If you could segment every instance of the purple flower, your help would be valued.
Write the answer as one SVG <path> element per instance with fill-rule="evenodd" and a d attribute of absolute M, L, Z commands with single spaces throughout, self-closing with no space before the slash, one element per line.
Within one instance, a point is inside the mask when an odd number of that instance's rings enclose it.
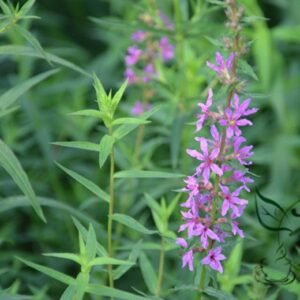
<path fill-rule="evenodd" d="M 233 235 L 238 235 L 242 238 L 244 238 L 244 234 L 242 230 L 238 227 L 239 223 L 236 221 L 232 221 L 232 231 Z"/>
<path fill-rule="evenodd" d="M 170 30 L 173 30 L 174 28 L 174 26 L 170 19 L 164 14 L 160 11 L 159 14 L 160 18 L 163 22 L 165 27 Z"/>
<path fill-rule="evenodd" d="M 207 62 L 207 66 L 216 72 L 219 76 L 226 84 L 230 84 L 232 82 L 231 71 L 233 64 L 233 62 L 235 55 L 234 53 L 231 53 L 226 61 L 224 59 L 220 53 L 218 51 L 216 54 L 215 60 L 216 58 L 216 65 L 209 62 Z"/>
<path fill-rule="evenodd" d="M 131 46 L 133 47 L 129 47 L 127 51 L 127 55 L 125 57 L 125 62 L 127 66 L 131 66 L 136 64 L 139 60 L 142 54 L 142 50 L 141 50 L 136 46 Z"/>
<path fill-rule="evenodd" d="M 149 65 L 148 63 L 144 69 L 145 76 L 143 78 L 144 82 L 148 82 L 155 74 L 155 70 L 153 64 L 149 63 Z"/>
<path fill-rule="evenodd" d="M 181 212 L 182 215 L 185 220 L 185 223 L 180 226 L 178 231 L 180 232 L 186 230 L 187 228 L 188 234 L 188 238 L 190 238 L 194 236 L 194 232 L 197 227 L 199 222 L 199 218 L 193 214 L 192 213 L 191 211 L 186 211 L 188 212 Z"/>
<path fill-rule="evenodd" d="M 135 32 L 134 32 L 131 37 L 132 40 L 137 42 L 141 42 L 144 41 L 145 37 L 146 39 L 147 33 L 145 32 L 140 30 Z"/>
<path fill-rule="evenodd" d="M 141 101 L 136 101 L 131 110 L 131 114 L 135 116 L 138 116 L 143 114 L 145 109 L 144 110 L 144 106 Z"/>
<path fill-rule="evenodd" d="M 205 104 L 203 103 L 198 103 L 198 106 L 201 108 L 202 114 L 199 115 L 198 118 L 196 126 L 196 131 L 198 131 L 202 129 L 203 124 L 208 117 L 209 117 L 209 110 L 212 104 L 212 100 L 213 92 L 211 88 L 208 91 L 208 97 Z"/>
<path fill-rule="evenodd" d="M 230 108 L 226 108 L 223 117 L 219 122 L 221 126 L 225 126 L 227 127 L 226 132 L 227 138 L 231 138 L 234 135 L 239 136 L 241 135 L 241 131 L 238 126 L 243 126 L 252 125 L 252 122 L 246 119 L 240 119 L 241 115 L 239 112 L 234 111 L 234 113 Z"/>
<path fill-rule="evenodd" d="M 162 57 L 164 62 L 166 62 L 172 59 L 173 59 L 174 55 L 174 46 L 171 44 L 170 43 L 168 38 L 166 37 L 162 37 L 159 42 L 159 46 L 161 51 Z"/>
<path fill-rule="evenodd" d="M 212 249 L 208 252 L 208 255 L 201 260 L 202 264 L 207 265 L 208 265 L 213 269 L 221 273 L 223 273 L 223 268 L 220 262 L 221 261 L 227 258 L 220 252 L 222 252 L 222 248 L 219 246 L 218 248 Z"/>
<path fill-rule="evenodd" d="M 241 136 L 235 138 L 233 144 L 234 154 L 235 158 L 239 161 L 240 164 L 244 165 L 248 165 L 252 163 L 253 162 L 245 161 L 245 159 L 247 159 L 253 155 L 253 151 L 252 153 L 251 151 L 253 147 L 251 144 L 251 146 L 247 146 L 240 148 L 240 145 L 247 140 L 243 137 L 239 137 Z"/>
<path fill-rule="evenodd" d="M 204 225 L 200 223 L 194 231 L 194 235 L 196 236 L 200 236 L 201 243 L 203 248 L 207 249 L 208 247 L 208 238 L 219 241 L 219 238 L 216 233 L 215 233 L 206 225 Z"/>
<path fill-rule="evenodd" d="M 193 271 L 194 267 L 193 269 L 193 250 L 191 250 L 189 251 L 183 255 L 182 260 L 182 268 L 184 268 L 187 264 L 188 266 L 190 271 Z"/>
<path fill-rule="evenodd" d="M 239 207 L 240 206 L 244 206 L 249 202 L 246 200 L 238 198 L 239 194 L 240 194 L 241 188 L 236 189 L 235 191 L 231 193 L 228 187 L 220 184 L 221 194 L 223 201 L 221 212 L 221 215 L 224 216 L 226 215 L 229 209 L 231 209 L 236 216 L 240 216 L 241 215 L 241 211 Z"/>
<path fill-rule="evenodd" d="M 188 246 L 188 244 L 185 239 L 181 238 L 177 238 L 176 240 L 176 244 L 184 248 L 187 248 Z"/>
<path fill-rule="evenodd" d="M 250 98 L 245 100 L 240 104 L 239 103 L 239 96 L 236 94 L 234 94 L 232 104 L 231 102 L 231 107 L 235 109 L 236 112 L 237 110 L 240 114 L 241 115 L 245 116 L 253 114 L 257 112 L 258 110 L 257 108 L 253 108 L 249 109 L 248 108 L 250 104 L 251 100 Z"/>
<path fill-rule="evenodd" d="M 230 179 L 233 181 L 237 182 L 241 182 L 243 184 L 242 187 L 244 189 L 248 192 L 250 192 L 250 190 L 247 186 L 248 183 L 252 183 L 255 181 L 249 177 L 245 176 L 245 172 L 238 170 L 234 170 L 232 174 Z"/>
<path fill-rule="evenodd" d="M 127 68 L 129 69 L 126 69 L 124 73 L 124 77 L 127 79 L 129 84 L 132 84 L 137 82 L 137 78 L 135 73 L 134 70 L 130 69 L 132 68 Z"/>
<path fill-rule="evenodd" d="M 209 180 L 210 175 L 211 171 L 215 173 L 220 176 L 222 176 L 223 172 L 221 168 L 213 161 L 217 159 L 219 153 L 219 149 L 213 148 L 210 154 L 208 151 L 208 147 L 206 138 L 202 138 L 198 140 L 200 141 L 200 147 L 202 151 L 202 153 L 201 153 L 196 150 L 191 149 L 187 149 L 187 153 L 191 156 L 203 162 L 197 167 L 197 175 L 201 174 L 202 172 L 204 180 L 207 183 Z"/>

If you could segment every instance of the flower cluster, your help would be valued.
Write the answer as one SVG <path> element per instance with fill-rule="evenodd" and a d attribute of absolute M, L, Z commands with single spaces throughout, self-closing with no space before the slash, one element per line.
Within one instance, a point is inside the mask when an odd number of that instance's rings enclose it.
<path fill-rule="evenodd" d="M 213 90 L 209 89 L 206 103 L 199 103 L 201 113 L 197 116 L 196 131 L 200 131 L 206 123 L 210 126 L 210 138 L 200 137 L 195 137 L 200 149 L 187 149 L 188 155 L 199 161 L 194 174 L 186 178 L 184 191 L 188 192 L 188 199 L 180 205 L 185 209 L 181 212 L 184 223 L 179 227 L 179 232 L 187 231 L 187 239 L 177 238 L 177 244 L 185 249 L 185 253 L 182 258 L 182 267 L 188 266 L 193 271 L 194 254 L 198 252 L 205 253 L 201 261 L 202 265 L 208 265 L 213 269 L 219 272 L 223 272 L 221 261 L 226 258 L 222 253 L 222 245 L 228 237 L 237 235 L 244 238 L 244 233 L 239 227 L 239 220 L 248 202 L 239 195 L 244 190 L 250 192 L 248 184 L 254 182 L 247 174 L 250 163 L 249 158 L 253 155 L 252 146 L 245 145 L 246 139 L 242 135 L 242 127 L 252 125 L 251 121 L 247 117 L 255 113 L 258 109 L 249 107 L 251 99 L 240 101 L 239 95 L 235 93 L 230 93 L 224 108 L 213 109 Z M 228 84 L 234 81 L 233 65 L 234 53 L 230 54 L 229 58 L 225 61 L 220 53 L 216 53 L 216 64 L 206 63 L 210 68 L 215 71 L 223 84 Z"/>
<path fill-rule="evenodd" d="M 159 60 L 163 63 L 166 63 L 174 58 L 174 47 L 170 42 L 169 38 L 165 36 L 158 39 L 154 37 L 152 33 L 140 30 L 132 34 L 131 38 L 134 44 L 127 49 L 127 53 L 125 57 L 125 62 L 126 68 L 124 75 L 130 85 L 143 85 L 158 77 L 158 73 L 156 65 Z M 173 30 L 173 25 L 166 15 L 159 12 L 158 17 L 158 22 L 154 20 L 148 21 L 148 25 L 155 28 L 162 24 L 164 29 Z M 143 105 L 138 100 L 131 111 L 135 115 L 141 114 L 147 107 L 147 105 Z"/>

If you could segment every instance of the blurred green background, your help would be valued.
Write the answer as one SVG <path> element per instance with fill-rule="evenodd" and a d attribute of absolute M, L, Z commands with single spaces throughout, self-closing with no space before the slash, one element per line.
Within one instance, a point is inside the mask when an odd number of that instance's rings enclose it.
<path fill-rule="evenodd" d="M 0 266 L 11 270 L 0 280 L 3 288 L 17 281 L 25 291 L 24 282 L 37 286 L 48 281 L 46 277 L 26 268 L 14 259 L 12 254 L 25 255 L 70 274 L 76 272 L 72 264 L 39 256 L 45 252 L 77 251 L 77 234 L 72 223 L 70 206 L 75 209 L 84 222 L 86 217 L 98 221 L 95 225 L 100 237 L 104 235 L 107 208 L 94 201 L 89 192 L 66 175 L 54 164 L 55 160 L 100 184 L 103 188 L 108 186 L 106 173 L 108 168 L 98 172 L 97 154 L 55 146 L 51 143 L 58 141 L 98 141 L 104 130 L 102 125 L 91 119 L 69 117 L 68 113 L 82 109 L 96 107 L 91 78 L 64 66 L 59 66 L 61 71 L 36 86 L 19 99 L 20 109 L 0 119 L 0 135 L 18 157 L 38 195 L 57 200 L 69 208 L 46 207 L 47 225 L 41 223 L 29 208 L 2 209 L 0 224 Z M 252 95 L 254 105 L 260 109 L 254 119 L 255 125 L 244 132 L 255 148 L 254 164 L 251 171 L 256 174 L 255 185 L 262 193 L 285 207 L 300 197 L 300 4 L 299 0 L 239 0 L 245 9 L 246 20 L 243 34 L 250 41 L 249 52 L 246 56 L 259 79 L 247 78 L 247 93 Z M 70 0 L 56 1 L 38 0 L 31 13 L 41 18 L 36 20 L 26 20 L 21 24 L 34 35 L 46 51 L 68 60 L 90 73 L 95 71 L 106 88 L 115 90 L 123 80 L 124 58 L 127 47 L 131 44 L 130 35 L 140 24 L 137 18 L 156 1 L 113 0 Z M 140 167 L 168 169 L 186 174 L 191 173 L 193 163 L 185 154 L 185 150 L 192 140 L 194 128 L 185 124 L 194 121 L 196 105 L 209 81 L 205 67 L 205 60 L 212 60 L 218 46 L 208 41 L 207 36 L 216 39 L 225 34 L 223 23 L 225 19 L 222 10 L 217 10 L 200 20 L 191 20 L 193 1 L 180 1 L 182 12 L 182 23 L 187 36 L 179 43 L 170 32 L 170 38 L 176 45 L 178 62 L 167 68 L 165 86 L 155 85 L 151 88 L 157 89 L 155 104 L 162 103 L 163 108 L 145 134 L 144 145 Z M 153 226 L 153 222 L 142 198 L 145 191 L 157 198 L 164 195 L 168 200 L 176 195 L 170 190 L 182 188 L 182 181 L 162 182 L 131 181 L 119 180 L 117 195 L 123 199 L 117 206 L 117 211 L 126 210 L 128 214 Z M 247 237 L 244 243 L 243 272 L 248 273 L 247 264 L 257 264 L 266 257 L 268 263 L 285 273 L 285 268 L 276 264 L 273 259 L 277 248 L 276 234 L 264 229 L 256 218 L 253 192 L 249 197 L 249 205 L 243 223 Z M 56 67 L 45 60 L 0 52 L 0 94 L 35 74 Z M 130 169 L 134 164 L 130 157 L 135 134 L 117 148 L 117 169 Z M 4 199 L 20 194 L 12 180 L 0 168 L 0 197 Z M 0 45 L 29 45 L 17 32 L 9 31 L 0 35 Z M 178 250 L 172 250 L 168 260 L 168 269 L 178 274 L 177 282 L 186 276 L 185 271 L 180 271 Z M 141 92 L 138 88 L 129 87 L 120 114 L 124 117 Z M 127 290 L 132 285 L 145 289 L 136 268 L 124 281 L 120 280 L 117 285 Z M 173 20 L 175 15 L 173 1 L 157 1 L 158 7 Z M 297 259 L 296 245 L 300 242 L 299 236 L 295 235 L 286 239 L 286 247 L 294 259 Z M 282 285 L 281 299 L 297 299 L 294 292 Z M 60 294 L 63 287 L 51 280 L 50 296 Z M 170 224 L 172 230 L 177 231 L 179 219 L 179 207 Z M 137 240 L 137 236 L 125 233 L 129 239 Z M 292 219 L 290 226 L 297 226 L 297 219 Z M 166 281 L 173 282 L 168 273 Z M 169 93 L 175 89 L 176 95 Z"/>

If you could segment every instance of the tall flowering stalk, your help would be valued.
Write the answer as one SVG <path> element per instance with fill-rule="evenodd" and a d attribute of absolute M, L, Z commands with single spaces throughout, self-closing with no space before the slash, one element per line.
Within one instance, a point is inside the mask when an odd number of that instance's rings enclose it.
<path fill-rule="evenodd" d="M 240 29 L 239 20 L 241 16 L 241 9 L 237 7 L 234 0 L 228 0 L 226 14 L 229 18 L 228 27 L 233 31 L 233 39 L 227 39 L 226 44 L 231 52 L 226 59 L 218 51 L 215 56 L 216 63 L 207 62 L 207 66 L 215 72 L 221 84 L 227 87 L 228 92 L 223 105 L 216 107 L 214 103 L 214 94 L 212 89 L 208 89 L 208 96 L 205 103 L 199 103 L 200 113 L 197 117 L 196 131 L 200 133 L 204 126 L 209 127 L 209 138 L 199 135 L 195 139 L 200 147 L 196 149 L 187 149 L 187 154 L 199 162 L 194 173 L 186 178 L 184 191 L 188 192 L 188 199 L 182 205 L 183 209 L 182 213 L 183 223 L 179 228 L 179 232 L 187 231 L 187 238 L 178 237 L 177 244 L 184 248 L 184 253 L 182 257 L 182 267 L 188 266 L 190 271 L 194 271 L 194 265 L 200 263 L 204 266 L 200 280 L 200 290 L 204 288 L 206 270 L 205 265 L 218 272 L 223 272 L 222 261 L 226 259 L 223 253 L 223 246 L 226 240 L 235 236 L 245 237 L 239 225 L 239 219 L 242 215 L 247 205 L 248 201 L 241 196 L 242 191 L 250 191 L 248 184 L 254 181 L 247 176 L 253 146 L 247 145 L 242 131 L 245 126 L 251 126 L 252 124 L 248 117 L 256 112 L 257 108 L 250 108 L 251 99 L 244 99 L 239 95 L 241 84 L 237 76 L 237 64 L 239 56 L 244 50 L 239 33 Z M 200 259 L 195 257 L 198 253 L 202 255 Z"/>

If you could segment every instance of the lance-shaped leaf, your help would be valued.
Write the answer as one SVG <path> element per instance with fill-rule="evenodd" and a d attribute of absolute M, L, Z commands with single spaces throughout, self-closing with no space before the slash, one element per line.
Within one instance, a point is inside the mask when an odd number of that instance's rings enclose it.
<path fill-rule="evenodd" d="M 91 109 L 84 109 L 86 110 L 82 110 L 70 113 L 70 115 L 80 116 L 84 116 L 93 117 L 99 119 L 103 119 L 104 115 L 103 113 L 97 110 Z"/>
<path fill-rule="evenodd" d="M 149 235 L 158 233 L 157 232 L 157 231 L 147 229 L 146 227 L 131 217 L 123 214 L 119 214 L 115 213 L 117 214 L 113 214 L 113 220 L 114 220 L 134 230 L 144 234 L 149 234 Z"/>
<path fill-rule="evenodd" d="M 127 171 L 122 171 L 115 173 L 115 178 L 181 178 L 186 176 L 182 174 L 171 173 L 158 171 L 152 171 L 134 170 L 125 170 Z"/>
<path fill-rule="evenodd" d="M 90 151 L 99 152 L 99 145 L 95 143 L 83 141 L 67 141 L 63 142 L 52 142 L 53 145 L 61 146 L 63 147 L 79 149 L 84 150 Z"/>
<path fill-rule="evenodd" d="M 132 265 L 133 263 L 129 261 L 126 261 L 113 258 L 109 257 L 98 257 L 88 262 L 89 266 L 110 265 Z"/>
<path fill-rule="evenodd" d="M 23 169 L 17 158 L 7 145 L 0 139 L 0 165 L 7 171 L 14 181 L 22 191 L 27 197 L 38 216 L 45 222 L 46 222 L 44 215 L 39 202 L 31 185 L 27 175 Z"/>
<path fill-rule="evenodd" d="M 59 281 L 68 285 L 71 285 L 75 283 L 75 279 L 65 274 L 45 266 L 31 262 L 22 258 L 18 257 L 16 258 L 19 260 L 30 267 L 42 273 Z"/>
<path fill-rule="evenodd" d="M 112 113 L 113 115 L 115 111 L 118 106 L 119 103 L 122 98 L 123 95 L 127 86 L 128 82 L 127 79 L 121 86 L 117 92 L 115 94 L 112 99 L 112 104 L 111 102 L 112 109 Z"/>
<path fill-rule="evenodd" d="M 112 123 L 112 125 L 129 124 L 135 124 L 139 125 L 151 123 L 151 121 L 146 120 L 142 118 L 117 118 L 119 119 L 115 119 Z"/>
<path fill-rule="evenodd" d="M 110 155 L 113 150 L 114 141 L 115 141 L 113 137 L 109 135 L 104 135 L 100 142 L 99 149 L 99 164 L 100 168 L 102 168 L 109 155 Z"/>
<path fill-rule="evenodd" d="M 17 85 L 10 89 L 0 96 L 0 113 L 2 109 L 3 110 L 7 109 L 9 107 L 14 104 L 19 97 L 24 95 L 30 88 L 44 80 L 54 74 L 58 72 L 57 68 L 56 70 L 53 70 L 42 73 L 31 78 L 25 81 L 18 85 Z"/>
<path fill-rule="evenodd" d="M 45 253 L 42 255 L 46 256 L 59 258 L 73 261 L 77 263 L 78 264 L 80 264 L 81 260 L 81 258 L 77 255 L 73 253 Z"/>
<path fill-rule="evenodd" d="M 157 280 L 157 275 L 155 271 L 153 266 L 148 258 L 144 252 L 141 252 L 140 255 L 139 259 L 140 265 L 141 270 L 144 281 L 149 291 L 153 294 L 155 294 L 157 286 L 158 278 Z"/>
<path fill-rule="evenodd" d="M 96 246 L 97 244 L 96 235 L 93 227 L 92 224 L 89 224 L 89 228 L 86 240 L 86 254 L 88 261 L 90 261 L 94 259 L 96 255 Z"/>
<path fill-rule="evenodd" d="M 98 186 L 94 183 L 88 179 L 77 173 L 63 166 L 56 162 L 56 163 L 61 169 L 78 182 L 90 191 L 95 195 L 101 199 L 107 202 L 109 202 L 109 195 L 105 192 Z"/>
<path fill-rule="evenodd" d="M 21 17 L 25 16 L 30 10 L 34 4 L 35 2 L 35 0 L 29 0 L 26 2 L 25 3 L 18 12 L 18 16 Z"/>

